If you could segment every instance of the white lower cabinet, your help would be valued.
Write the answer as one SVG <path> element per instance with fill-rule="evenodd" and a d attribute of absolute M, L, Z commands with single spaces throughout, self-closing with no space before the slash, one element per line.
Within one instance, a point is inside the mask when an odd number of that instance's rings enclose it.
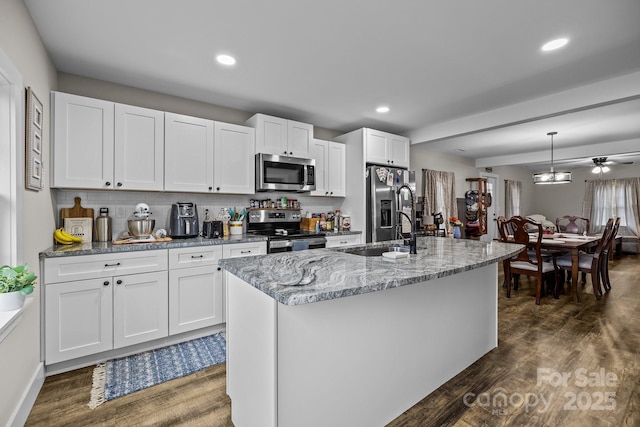
<path fill-rule="evenodd" d="M 198 247 L 174 249 L 169 249 L 169 331 L 170 335 L 215 325 L 224 322 L 223 315 L 222 269 L 217 264 L 222 255 L 222 246 L 214 246 L 212 247 Z"/>
<path fill-rule="evenodd" d="M 45 259 L 44 263 L 45 325 L 45 363 L 48 365 L 167 336 L 168 332 L 168 269 L 167 250 L 158 250 L 111 254 L 62 257 Z"/>
<path fill-rule="evenodd" d="M 167 271 L 107 277 L 46 285 L 46 300 L 45 314 L 46 322 L 46 363 L 50 364 L 164 337 L 168 335 L 167 316 Z"/>
<path fill-rule="evenodd" d="M 223 258 L 227 259 L 228 258 L 251 256 L 266 254 L 266 241 L 260 241 L 258 242 L 241 243 L 233 244 L 227 244 L 223 245 Z"/>
<path fill-rule="evenodd" d="M 45 364 L 51 364 L 113 349 L 113 294 L 112 278 L 99 278 L 71 282 L 45 285 L 46 300 L 45 309 Z"/>
<path fill-rule="evenodd" d="M 227 258 L 266 254 L 266 241 L 206 246 L 198 246 L 165 250 L 146 250 L 115 253 L 45 258 L 40 275 L 43 280 L 44 304 L 45 365 L 50 365 L 121 348 L 165 338 L 169 336 L 225 323 L 225 294 L 222 270 L 217 263 L 223 256 Z"/>
<path fill-rule="evenodd" d="M 348 235 L 326 236 L 326 248 L 332 248 L 348 246 L 362 244 L 362 234 L 350 234 Z"/>
<path fill-rule="evenodd" d="M 168 279 L 166 271 L 114 277 L 113 322 L 114 348 L 120 348 L 168 336 Z"/>

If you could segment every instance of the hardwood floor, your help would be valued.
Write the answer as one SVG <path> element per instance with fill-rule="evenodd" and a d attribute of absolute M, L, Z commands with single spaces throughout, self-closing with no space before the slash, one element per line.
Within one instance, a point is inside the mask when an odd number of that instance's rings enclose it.
<path fill-rule="evenodd" d="M 499 346 L 391 422 L 388 426 L 401 427 L 446 426 L 639 426 L 640 420 L 640 255 L 624 255 L 613 260 L 610 269 L 612 291 L 598 302 L 593 295 L 589 279 L 579 291 L 581 302 L 574 304 L 567 291 L 556 301 L 550 296 L 542 298 L 541 305 L 535 306 L 535 283 L 522 276 L 519 291 L 513 291 L 510 299 L 505 298 L 504 288 L 499 291 Z M 103 404 L 94 410 L 88 408 L 92 368 L 81 369 L 47 378 L 25 426 L 163 426 L 231 426 L 229 397 L 225 394 L 225 365 L 218 365 L 192 375 L 161 384 Z M 608 378 L 598 378 L 603 369 Z"/>

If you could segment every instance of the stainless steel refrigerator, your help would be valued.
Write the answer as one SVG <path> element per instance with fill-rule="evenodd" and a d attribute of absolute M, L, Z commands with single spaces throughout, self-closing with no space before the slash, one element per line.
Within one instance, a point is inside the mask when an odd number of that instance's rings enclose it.
<path fill-rule="evenodd" d="M 409 218 L 411 215 L 411 197 L 407 190 L 403 190 L 399 196 L 396 190 L 405 183 L 413 191 L 415 199 L 415 172 L 404 169 L 392 168 L 381 166 L 368 166 L 365 171 L 366 183 L 366 210 L 367 214 L 366 233 L 366 243 L 398 239 L 409 236 L 410 228 L 410 221 L 398 212 L 404 212 Z"/>

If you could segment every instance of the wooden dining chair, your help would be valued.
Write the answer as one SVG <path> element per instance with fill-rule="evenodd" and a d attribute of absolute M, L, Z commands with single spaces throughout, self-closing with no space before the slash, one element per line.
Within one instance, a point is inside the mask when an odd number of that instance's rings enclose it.
<path fill-rule="evenodd" d="M 556 231 L 559 232 L 574 234 L 581 234 L 585 233 L 589 234 L 590 230 L 590 220 L 587 218 L 570 215 L 566 215 L 556 218 Z M 586 273 L 583 272 L 582 277 L 582 284 L 586 284 Z M 567 275 L 567 280 L 571 281 L 570 271 Z M 564 271 L 560 273 L 563 278 L 564 276 Z"/>
<path fill-rule="evenodd" d="M 620 221 L 620 217 L 617 217 L 614 223 L 612 230 L 610 234 L 608 243 L 606 243 L 604 247 L 603 252 L 601 259 L 601 274 L 600 278 L 602 281 L 602 285 L 606 293 L 610 292 L 611 288 L 610 280 L 609 276 L 608 267 L 610 255 L 613 251 L 614 242 L 619 229 Z"/>
<path fill-rule="evenodd" d="M 556 264 L 556 256 L 552 256 L 550 261 L 545 261 L 541 253 L 541 241 L 543 233 L 542 224 L 533 220 L 519 216 L 515 216 L 503 222 L 501 227 L 506 234 L 508 229 L 512 231 L 513 238 L 513 242 L 523 244 L 527 246 L 514 257 L 507 260 L 505 264 L 506 296 L 510 299 L 511 291 L 511 277 L 516 274 L 531 276 L 536 278 L 536 297 L 535 302 L 539 306 L 543 288 L 543 281 L 553 278 L 555 283 L 554 288 L 554 297 L 558 299 L 558 283 L 560 283 L 559 269 Z M 532 228 L 538 232 L 534 240 L 530 240 L 529 232 Z M 533 252 L 534 256 L 530 255 L 532 253 L 527 248 Z"/>
<path fill-rule="evenodd" d="M 503 223 L 507 221 L 506 217 L 501 215 L 497 217 L 497 223 L 499 235 L 500 236 L 499 241 L 504 242 L 508 242 L 508 235 L 512 234 L 512 230 L 503 227 Z M 517 290 L 518 282 L 518 276 L 514 274 L 514 286 Z M 506 266 L 507 260 L 503 260 L 503 273 L 506 273 L 507 265 Z M 507 286 L 506 275 L 504 276 L 502 288 L 506 288 Z"/>
<path fill-rule="evenodd" d="M 577 234 L 581 234 L 584 232 L 589 233 L 590 229 L 590 220 L 587 218 L 576 216 L 568 215 L 563 216 L 556 218 L 556 231 L 559 232 Z"/>
<path fill-rule="evenodd" d="M 579 254 L 579 260 L 578 267 L 579 271 L 586 273 L 590 273 L 594 294 L 597 299 L 602 298 L 602 293 L 600 285 L 600 281 L 602 265 L 603 249 L 610 244 L 609 240 L 611 236 L 614 223 L 613 218 L 610 218 L 607 223 L 604 232 L 593 253 L 583 253 Z M 572 262 L 571 255 L 566 254 L 556 258 L 556 263 L 559 268 L 570 271 L 572 267 Z M 558 294 L 559 289 L 555 289 L 554 294 Z M 555 285 L 559 287 L 559 282 Z"/>

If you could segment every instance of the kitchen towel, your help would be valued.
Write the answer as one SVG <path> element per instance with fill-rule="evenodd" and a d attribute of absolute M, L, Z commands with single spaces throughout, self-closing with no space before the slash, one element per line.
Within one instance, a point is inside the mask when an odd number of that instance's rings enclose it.
<path fill-rule="evenodd" d="M 209 367 L 226 361 L 226 341 L 223 333 L 212 335 L 126 357 L 111 360 L 97 365 L 94 369 L 91 396 L 88 406 L 93 409 L 105 402 L 163 382 L 191 374 Z"/>

